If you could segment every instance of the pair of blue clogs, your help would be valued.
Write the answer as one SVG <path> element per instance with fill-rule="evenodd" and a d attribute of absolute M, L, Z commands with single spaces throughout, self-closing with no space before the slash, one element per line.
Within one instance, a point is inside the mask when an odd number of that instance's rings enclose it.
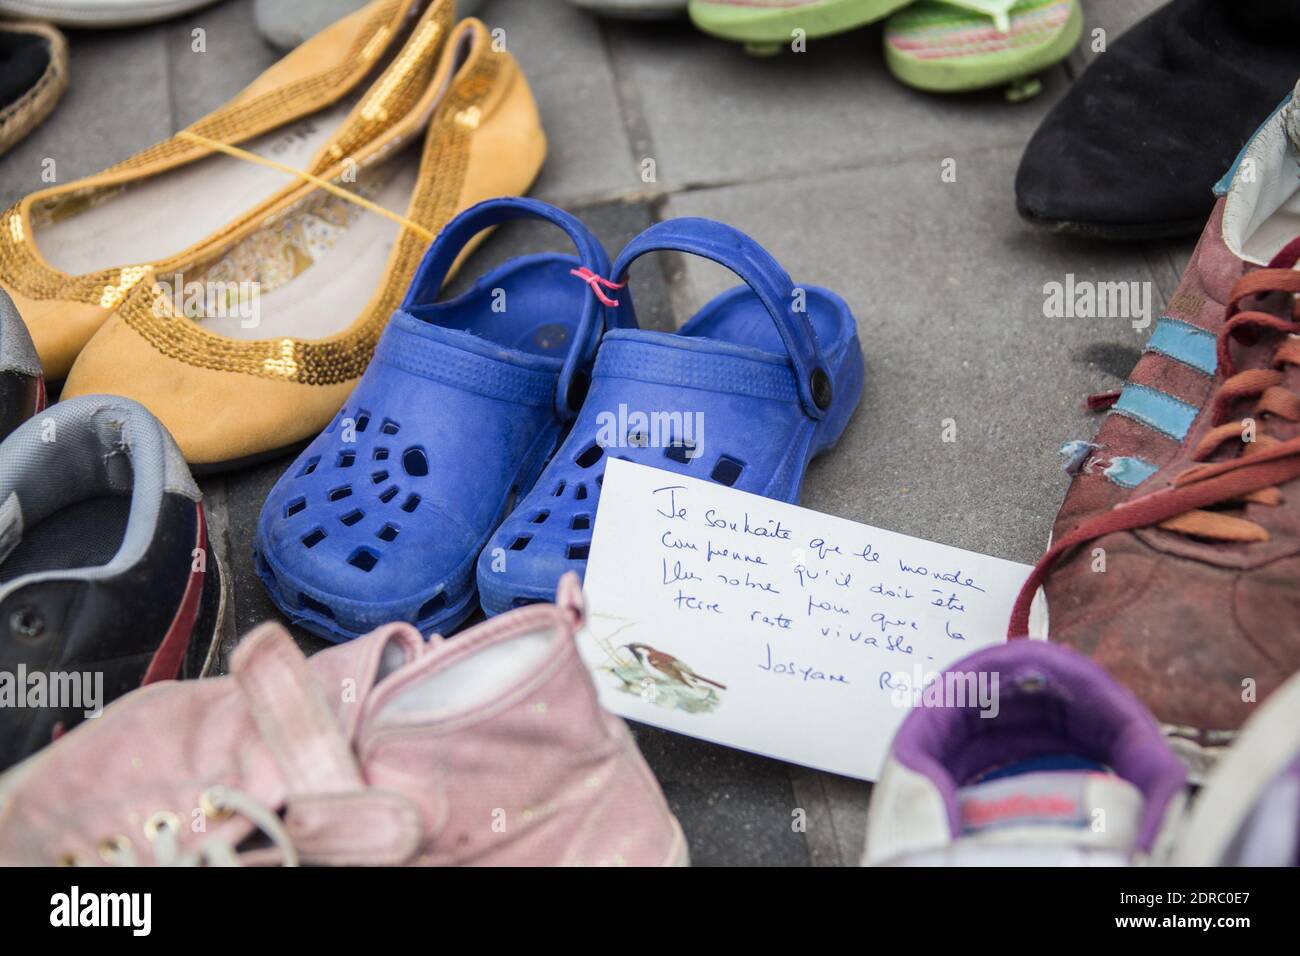
<path fill-rule="evenodd" d="M 597 239 L 575 217 L 539 201 L 507 197 L 473 206 L 446 226 L 427 253 L 408 294 L 381 337 L 374 359 L 344 408 L 276 484 L 263 507 L 256 538 L 257 570 L 277 605 L 296 623 L 330 640 L 348 640 L 389 621 L 409 621 L 425 633 L 449 633 L 473 611 L 477 592 L 488 615 L 552 597 L 562 573 L 585 568 L 606 460 L 610 455 L 794 502 L 810 459 L 834 445 L 861 397 L 864 367 L 855 321 L 845 301 L 825 288 L 796 288 L 783 268 L 753 240 L 723 223 L 682 218 L 654 225 L 633 241 L 613 265 Z M 733 270 L 746 282 L 712 301 L 675 335 L 638 329 L 630 293 L 622 287 L 633 260 L 660 249 L 704 256 Z M 462 297 L 438 303 L 438 293 L 462 249 L 482 230 L 530 217 L 550 221 L 569 233 L 578 255 L 528 255 L 493 269 Z M 683 423 L 681 434 L 646 434 L 645 421 Z M 695 422 L 706 423 L 702 442 L 687 431 Z"/>

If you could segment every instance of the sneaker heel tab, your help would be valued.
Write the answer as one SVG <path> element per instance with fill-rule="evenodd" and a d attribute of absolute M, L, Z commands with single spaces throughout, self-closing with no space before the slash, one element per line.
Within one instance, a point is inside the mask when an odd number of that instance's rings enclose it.
<path fill-rule="evenodd" d="M 267 656 L 277 656 L 288 653 L 301 655 L 288 632 L 282 625 L 274 622 L 267 622 L 260 625 L 239 641 L 231 657 L 230 672 L 232 676 L 242 675 L 257 667 L 259 662 Z"/>
<path fill-rule="evenodd" d="M 428 645 L 439 645 L 446 641 L 446 637 L 438 633 L 431 633 L 427 638 L 414 626 L 406 622 L 394 622 L 379 629 L 385 635 L 380 641 L 384 644 L 397 644 L 406 654 L 408 661 L 416 660 L 425 653 Z"/>

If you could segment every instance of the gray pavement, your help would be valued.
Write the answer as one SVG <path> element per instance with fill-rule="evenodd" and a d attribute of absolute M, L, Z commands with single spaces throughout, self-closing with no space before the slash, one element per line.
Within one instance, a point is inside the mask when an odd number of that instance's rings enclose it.
<path fill-rule="evenodd" d="M 552 152 L 535 194 L 581 212 L 614 251 L 654 219 L 697 214 L 730 221 L 765 244 L 800 282 L 832 286 L 857 314 L 869 370 L 864 402 L 837 450 L 809 472 L 802 503 L 819 510 L 1022 562 L 1038 557 L 1066 485 L 1056 450 L 1066 440 L 1090 436 L 1098 423 L 1080 408 L 1083 395 L 1118 386 L 1146 338 L 1124 319 L 1048 319 L 1043 316 L 1043 284 L 1065 278 L 1152 282 L 1156 314 L 1173 288 L 1192 243 L 1084 244 L 1035 232 L 1015 216 L 1011 182 L 1021 149 L 1041 117 L 1091 57 L 1091 30 L 1101 27 L 1110 40 L 1158 4 L 1155 0 L 1086 0 L 1085 46 L 1047 76 L 1039 99 L 1013 107 L 996 92 L 945 99 L 898 86 L 882 67 L 879 28 L 811 44 L 808 53 L 758 60 L 682 25 L 600 23 L 559 0 L 486 0 L 481 12 L 523 64 L 540 104 Z M 42 159 L 55 158 L 60 181 L 93 172 L 155 141 L 223 102 L 278 56 L 252 32 L 252 0 L 232 0 L 183 20 L 130 32 L 72 34 L 72 87 L 53 118 L 0 162 L 0 198 L 7 204 L 40 185 Z M 861 846 L 868 785 L 639 727 L 639 740 L 685 828 L 696 863 L 842 864 L 855 862 Z M 236 578 L 235 612 L 225 643 L 274 611 L 252 572 L 249 547 L 260 504 L 286 461 L 204 481 L 215 538 Z M 713 265 L 668 257 L 636 267 L 639 310 L 649 325 L 671 329 L 733 280 Z M 548 233 L 512 227 L 492 239 L 466 271 L 470 275 L 520 249 L 556 244 Z M 207 53 L 191 52 L 193 29 L 206 30 Z M 955 421 L 956 442 L 942 441 L 945 418 Z M 941 180 L 942 163 L 955 160 L 955 182 Z M 798 808 L 806 812 L 806 833 L 792 826 Z"/>

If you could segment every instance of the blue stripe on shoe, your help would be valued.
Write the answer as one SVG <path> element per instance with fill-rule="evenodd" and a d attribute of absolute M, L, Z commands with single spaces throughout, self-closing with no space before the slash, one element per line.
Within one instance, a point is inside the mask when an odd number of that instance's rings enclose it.
<path fill-rule="evenodd" d="M 1112 408 L 1112 412 L 1123 415 L 1146 425 L 1176 440 L 1181 442 L 1199 412 L 1198 408 L 1159 391 L 1145 386 L 1129 383 L 1123 389 L 1118 399 Z"/>
<path fill-rule="evenodd" d="M 1146 350 L 1158 353 L 1189 366 L 1207 375 L 1214 375 L 1217 367 L 1217 342 L 1214 335 L 1189 323 L 1166 316 L 1160 316 L 1146 346 Z"/>
<path fill-rule="evenodd" d="M 1103 471 L 1104 476 L 1116 484 L 1126 488 L 1133 488 L 1140 484 L 1158 471 L 1157 466 L 1140 458 L 1122 456 L 1112 459 L 1111 463 Z"/>

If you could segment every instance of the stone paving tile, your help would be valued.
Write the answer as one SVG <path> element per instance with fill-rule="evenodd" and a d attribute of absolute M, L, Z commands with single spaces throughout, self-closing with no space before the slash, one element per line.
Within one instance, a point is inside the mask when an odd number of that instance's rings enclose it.
<path fill-rule="evenodd" d="M 905 156 L 949 156 L 972 149 L 1023 143 L 1067 83 L 1063 68 L 1045 74 L 1043 94 L 1026 103 L 1008 105 L 998 90 L 945 98 L 912 90 L 896 82 L 884 68 L 879 27 L 809 43 L 808 53 L 753 58 L 737 46 L 698 34 L 688 24 L 609 26 L 627 63 L 623 66 L 639 89 L 660 184 L 666 187 L 725 183 L 777 176 L 802 176 Z M 870 192 L 870 184 L 860 181 L 851 191 Z"/>
<path fill-rule="evenodd" d="M 797 766 L 790 766 L 795 798 L 806 813 L 805 833 L 810 863 L 815 866 L 858 866 L 863 852 L 867 811 L 872 785 L 867 782 Z"/>
<path fill-rule="evenodd" d="M 282 54 L 264 41 L 252 26 L 252 0 L 229 0 L 165 24 L 165 44 L 169 59 L 173 107 L 173 121 L 176 129 L 187 126 L 231 99 L 261 73 L 281 58 Z M 194 31 L 203 31 L 197 38 Z"/>
<path fill-rule="evenodd" d="M 809 857 L 806 841 L 794 826 L 799 803 L 792 788 L 788 764 L 698 740 L 633 722 L 630 726 L 640 748 L 663 789 L 672 810 L 681 823 L 689 846 L 692 865 L 807 865 Z"/>
<path fill-rule="evenodd" d="M 1066 484 L 1056 451 L 1067 440 L 1092 435 L 1099 421 L 1080 408 L 1084 395 L 1115 386 L 1146 338 L 1125 319 L 1045 319 L 1043 285 L 1074 273 L 1077 280 L 1151 282 L 1153 317 L 1163 305 L 1143 248 L 1078 244 L 1035 231 L 1017 218 L 1010 193 L 1016 150 L 959 153 L 956 183 L 941 184 L 939 158 L 910 160 L 864 170 L 678 194 L 668 202 L 672 215 L 706 215 L 735 224 L 765 244 L 799 282 L 828 286 L 843 294 L 858 317 L 869 377 L 862 404 L 836 451 L 811 466 L 802 502 L 810 508 L 1026 563 L 1040 555 Z M 688 269 L 696 306 L 735 282 L 714 264 L 691 260 Z M 941 441 L 945 419 L 955 420 L 956 441 Z"/>
<path fill-rule="evenodd" d="M 172 133 L 165 30 L 161 26 L 129 31 L 69 31 L 71 81 L 67 92 L 48 119 L 0 160 L 0 202 L 5 208 L 31 191 L 53 184 L 42 179 L 45 159 L 53 159 L 56 182 L 66 182 L 97 172 Z"/>
<path fill-rule="evenodd" d="M 218 514 L 213 526 L 224 524 L 226 531 L 224 565 L 232 585 L 227 625 L 217 663 L 217 673 L 228 673 L 229 655 L 239 639 L 263 621 L 274 620 L 289 626 L 287 621 L 272 604 L 255 572 L 252 551 L 257 521 L 264 501 L 272 486 L 292 461 L 292 456 L 285 456 L 261 465 L 224 475 L 201 478 L 200 483 L 210 510 Z M 297 628 L 290 628 L 304 653 L 314 653 L 330 645 L 326 642 Z"/>
<path fill-rule="evenodd" d="M 624 194 L 641 186 L 619 110 L 612 73 L 603 42 L 599 21 L 562 0 L 530 0 L 526 2 L 491 0 L 480 13 L 490 27 L 503 29 L 507 48 L 520 61 L 538 103 L 549 144 L 548 161 L 532 194 L 547 200 L 567 203 Z"/>

